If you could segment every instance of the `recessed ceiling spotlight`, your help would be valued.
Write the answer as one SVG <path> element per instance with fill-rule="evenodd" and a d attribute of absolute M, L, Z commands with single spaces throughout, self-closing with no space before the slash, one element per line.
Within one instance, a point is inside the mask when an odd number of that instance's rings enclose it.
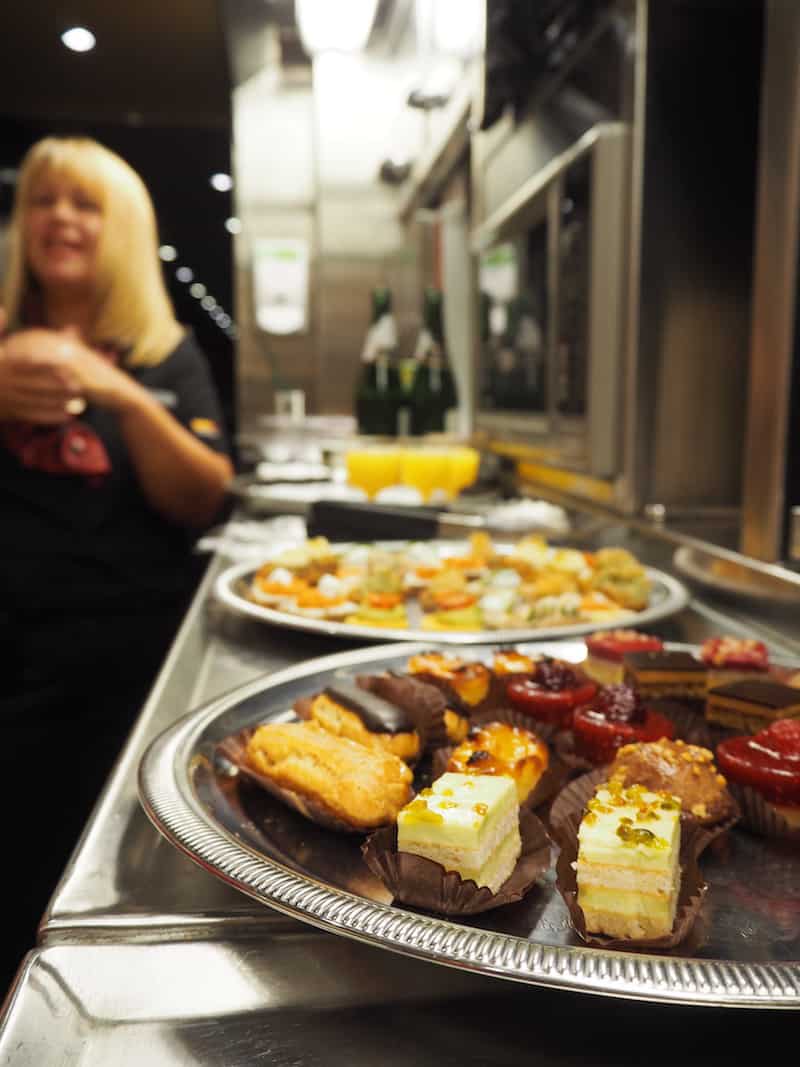
<path fill-rule="evenodd" d="M 210 311 L 217 306 L 216 299 L 209 295 L 207 295 L 201 299 L 201 305 L 205 311 Z"/>
<path fill-rule="evenodd" d="M 191 282 L 194 276 L 193 271 L 184 265 L 176 270 L 176 278 L 180 281 L 186 283 Z"/>
<path fill-rule="evenodd" d="M 159 256 L 163 262 L 173 262 L 177 257 L 177 250 L 174 246 L 167 244 L 159 246 Z"/>
<path fill-rule="evenodd" d="M 61 38 L 64 45 L 71 50 L 77 52 L 87 52 L 94 48 L 96 43 L 96 39 L 93 33 L 85 27 L 76 26 L 68 29 L 62 33 Z"/>
<path fill-rule="evenodd" d="M 200 299 L 206 295 L 206 286 L 199 282 L 195 282 L 190 287 L 189 293 L 197 299 Z"/>
<path fill-rule="evenodd" d="M 241 232 L 242 226 L 241 220 L 235 217 L 231 217 L 225 220 L 225 227 L 228 232 L 232 234 L 237 234 Z"/>
<path fill-rule="evenodd" d="M 222 192 L 229 191 L 233 185 L 233 181 L 230 175 L 223 173 L 216 173 L 211 176 L 210 181 L 211 186 L 216 190 Z"/>

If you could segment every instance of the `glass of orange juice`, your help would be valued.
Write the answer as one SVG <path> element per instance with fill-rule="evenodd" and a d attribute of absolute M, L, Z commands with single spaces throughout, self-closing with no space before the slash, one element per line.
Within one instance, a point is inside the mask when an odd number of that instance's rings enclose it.
<path fill-rule="evenodd" d="M 404 450 L 401 465 L 400 478 L 403 484 L 412 486 L 418 490 L 424 501 L 428 500 L 435 489 L 447 490 L 449 463 L 447 450 L 443 449 L 410 448 Z"/>
<path fill-rule="evenodd" d="M 446 489 L 451 498 L 455 497 L 463 489 L 473 484 L 477 478 L 480 461 L 480 455 L 479 450 L 465 446 L 453 448 L 448 451 L 448 467 Z"/>
<path fill-rule="evenodd" d="M 394 448 L 372 447 L 347 451 L 345 456 L 348 484 L 364 490 L 371 499 L 382 489 L 399 483 L 401 472 L 401 450 Z"/>

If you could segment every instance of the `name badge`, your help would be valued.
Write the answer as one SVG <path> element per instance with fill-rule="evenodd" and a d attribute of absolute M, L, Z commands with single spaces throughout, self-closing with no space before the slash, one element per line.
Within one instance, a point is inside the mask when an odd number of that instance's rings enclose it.
<path fill-rule="evenodd" d="M 178 398 L 176 393 L 170 390 L 154 389 L 149 389 L 149 394 L 166 408 L 171 409 L 176 407 L 178 402 Z"/>

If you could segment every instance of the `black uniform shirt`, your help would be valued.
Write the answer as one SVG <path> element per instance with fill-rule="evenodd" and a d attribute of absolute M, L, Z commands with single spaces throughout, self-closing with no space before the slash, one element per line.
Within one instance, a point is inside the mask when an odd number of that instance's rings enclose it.
<path fill-rule="evenodd" d="M 0 612 L 11 625 L 24 624 L 25 620 L 125 614 L 144 616 L 185 596 L 197 576 L 196 561 L 192 561 L 191 546 L 196 533 L 168 521 L 152 509 L 141 492 L 113 412 L 89 407 L 80 419 L 104 444 L 112 466 L 109 475 L 55 474 L 25 467 L 14 453 L 0 447 Z M 157 366 L 132 368 L 128 371 L 192 433 L 215 451 L 228 452 L 218 401 L 204 356 L 188 334 L 170 355 Z"/>

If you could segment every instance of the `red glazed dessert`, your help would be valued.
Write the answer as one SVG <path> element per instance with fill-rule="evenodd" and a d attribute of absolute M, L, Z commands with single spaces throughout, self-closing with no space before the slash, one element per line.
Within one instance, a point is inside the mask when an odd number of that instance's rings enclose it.
<path fill-rule="evenodd" d="M 587 677 L 582 670 L 565 661 L 544 657 L 535 664 L 535 672 L 532 677 L 510 681 L 507 686 L 506 693 L 509 700 L 514 707 L 540 721 L 553 724 L 565 729 L 570 727 L 574 709 L 593 699 L 597 689 L 596 683 Z"/>
<path fill-rule="evenodd" d="M 708 689 L 740 680 L 752 678 L 767 674 L 770 668 L 768 649 L 763 642 L 752 639 L 744 639 L 728 636 L 706 639 L 701 646 L 700 659 L 708 666 Z"/>
<path fill-rule="evenodd" d="M 629 652 L 657 652 L 663 650 L 663 643 L 660 638 L 628 629 L 619 629 L 599 632 L 585 639 L 588 655 L 584 665 L 586 672 L 600 684 L 620 684 L 624 678 L 623 656 Z"/>
<path fill-rule="evenodd" d="M 750 787 L 760 793 L 768 804 L 794 828 L 800 828 L 800 719 L 779 720 L 755 735 L 730 738 L 717 746 L 716 752 L 719 769 L 733 782 Z"/>
<path fill-rule="evenodd" d="M 674 735 L 674 725 L 670 719 L 645 705 L 639 693 L 628 685 L 609 685 L 601 688 L 593 700 L 575 711 L 572 726 L 576 754 L 597 765 L 610 763 L 621 746 L 637 742 L 651 742 L 663 738 L 671 739 Z"/>

